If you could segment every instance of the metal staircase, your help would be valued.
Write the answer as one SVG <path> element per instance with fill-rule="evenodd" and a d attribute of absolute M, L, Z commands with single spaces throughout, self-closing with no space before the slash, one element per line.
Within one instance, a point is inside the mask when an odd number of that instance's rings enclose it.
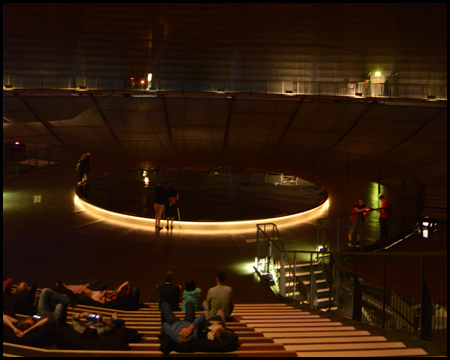
<path fill-rule="evenodd" d="M 292 299 L 301 303 L 308 304 L 313 307 L 318 309 L 329 308 L 333 306 L 333 298 L 330 294 L 330 289 L 321 264 L 315 260 L 313 263 L 301 263 L 295 265 L 295 272 L 293 266 L 285 265 L 286 269 L 286 297 Z"/>
<path fill-rule="evenodd" d="M 255 260 L 255 268 L 259 275 L 267 279 L 272 286 L 273 291 L 285 300 L 297 301 L 303 304 L 307 304 L 315 308 L 320 309 L 326 308 L 331 309 L 334 304 L 334 300 L 330 293 L 330 291 L 325 274 L 326 258 L 320 253 L 314 253 L 315 258 L 313 259 L 313 253 L 307 252 L 310 256 L 310 262 L 296 263 L 297 255 L 303 251 L 285 251 L 281 236 L 275 224 L 266 224 L 262 225 L 258 225 L 257 242 L 257 252 Z"/>

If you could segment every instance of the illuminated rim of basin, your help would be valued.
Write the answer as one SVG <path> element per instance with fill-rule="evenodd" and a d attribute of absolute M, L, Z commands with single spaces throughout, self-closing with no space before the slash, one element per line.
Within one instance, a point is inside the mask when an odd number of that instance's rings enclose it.
<path fill-rule="evenodd" d="M 253 220 L 231 221 L 216 222 L 186 221 L 174 221 L 174 231 L 181 228 L 183 232 L 204 233 L 210 232 L 215 233 L 226 231 L 227 233 L 234 232 L 243 232 L 254 231 L 256 225 L 273 223 L 280 227 L 297 225 L 300 222 L 309 221 L 323 217 L 323 213 L 329 208 L 329 197 L 323 203 L 312 209 L 300 213 L 278 217 Z M 97 206 L 93 205 L 79 197 L 75 193 L 74 203 L 88 214 L 101 220 L 107 221 L 117 225 L 139 227 L 154 231 L 155 223 L 155 219 L 128 215 L 106 210 Z M 165 220 L 161 220 L 161 226 L 165 226 Z"/>

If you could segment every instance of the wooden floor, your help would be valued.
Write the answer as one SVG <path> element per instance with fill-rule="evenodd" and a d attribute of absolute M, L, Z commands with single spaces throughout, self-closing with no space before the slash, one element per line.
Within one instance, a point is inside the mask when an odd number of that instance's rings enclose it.
<path fill-rule="evenodd" d="M 156 286 L 162 282 L 166 271 L 174 271 L 174 282 L 183 286 L 188 278 L 193 278 L 197 286 L 202 289 L 202 298 L 206 297 L 207 290 L 215 285 L 217 271 L 222 270 L 227 274 L 226 283 L 233 287 L 236 303 L 264 303 L 277 302 L 276 298 L 255 273 L 253 267 L 256 249 L 256 228 L 250 232 L 237 234 L 230 231 L 212 235 L 201 231 L 193 233 L 177 226 L 171 231 L 164 230 L 159 233 L 133 225 L 119 225 L 91 215 L 74 204 L 74 190 L 76 186 L 76 176 L 75 165 L 78 158 L 74 158 L 73 162 L 67 161 L 55 168 L 41 170 L 4 180 L 3 191 L 3 279 L 10 277 L 16 282 L 25 281 L 30 285 L 36 284 L 39 288 L 52 287 L 59 279 L 68 284 L 86 283 L 101 279 L 112 289 L 126 281 L 141 289 L 140 302 L 157 302 Z M 330 177 L 317 172 L 313 178 L 306 178 L 326 188 L 330 197 L 330 207 L 322 217 L 342 215 L 349 211 L 354 201 L 362 194 L 367 194 L 368 199 L 375 185 L 366 181 L 338 176 Z M 315 250 L 317 241 L 316 218 L 293 225 L 278 227 L 286 250 Z M 94 158 L 92 162 L 92 176 L 104 173 L 140 168 L 144 164 L 124 162 L 99 161 Z M 402 194 L 386 189 L 392 202 L 402 198 Z M 121 198 L 122 194 L 118 187 L 116 196 Z"/>
<path fill-rule="evenodd" d="M 212 356 L 271 357 L 327 357 L 416 356 L 424 356 L 428 354 L 422 348 L 406 346 L 402 341 L 390 341 L 384 336 L 359 328 L 357 324 L 344 323 L 329 315 L 304 308 L 300 308 L 284 304 L 237 304 L 233 313 L 235 321 L 227 323 L 227 327 L 235 332 L 239 337 L 241 345 L 237 351 L 226 353 L 200 353 L 182 354 L 173 352 L 168 356 Z M 78 356 L 97 356 L 157 357 L 161 356 L 157 335 L 160 330 L 160 313 L 156 303 L 151 303 L 149 308 L 142 309 L 136 312 L 117 311 L 120 319 L 124 320 L 127 327 L 135 329 L 144 335 L 140 342 L 135 344 L 130 344 L 131 351 L 72 351 L 49 349 L 39 349 L 3 343 L 3 356 L 36 356 L 55 357 Z M 85 306 L 77 306 L 75 310 L 70 308 L 68 314 L 68 322 L 73 313 L 85 311 L 99 312 L 105 317 L 109 316 L 115 311 Z M 181 316 L 182 312 L 174 313 Z"/>

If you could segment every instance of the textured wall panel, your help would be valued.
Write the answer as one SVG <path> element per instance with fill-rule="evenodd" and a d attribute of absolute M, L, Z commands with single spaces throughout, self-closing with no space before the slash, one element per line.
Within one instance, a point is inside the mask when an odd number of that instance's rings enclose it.
<path fill-rule="evenodd" d="M 140 79 L 151 71 L 156 79 L 192 79 L 314 81 L 362 81 L 369 71 L 381 71 L 387 75 L 398 74 L 398 82 L 406 84 L 447 84 L 447 4 L 385 4 L 321 4 L 174 4 L 170 3 L 124 4 L 10 4 L 3 4 L 3 40 L 4 72 L 11 73 L 107 76 L 134 76 Z"/>

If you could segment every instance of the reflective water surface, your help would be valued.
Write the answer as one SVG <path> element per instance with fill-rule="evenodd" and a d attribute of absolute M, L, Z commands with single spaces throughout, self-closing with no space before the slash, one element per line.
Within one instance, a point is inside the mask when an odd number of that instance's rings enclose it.
<path fill-rule="evenodd" d="M 231 172 L 225 171 L 175 171 L 152 169 L 139 169 L 101 175 L 90 179 L 84 190 L 88 200 L 92 204 L 110 211 L 138 216 L 153 218 L 154 214 L 155 187 L 160 182 L 166 190 L 171 181 L 179 194 L 178 206 L 181 220 L 186 221 L 221 221 L 254 220 L 296 214 L 316 207 L 324 202 L 327 197 L 327 191 L 314 184 L 294 176 L 246 169 Z"/>

